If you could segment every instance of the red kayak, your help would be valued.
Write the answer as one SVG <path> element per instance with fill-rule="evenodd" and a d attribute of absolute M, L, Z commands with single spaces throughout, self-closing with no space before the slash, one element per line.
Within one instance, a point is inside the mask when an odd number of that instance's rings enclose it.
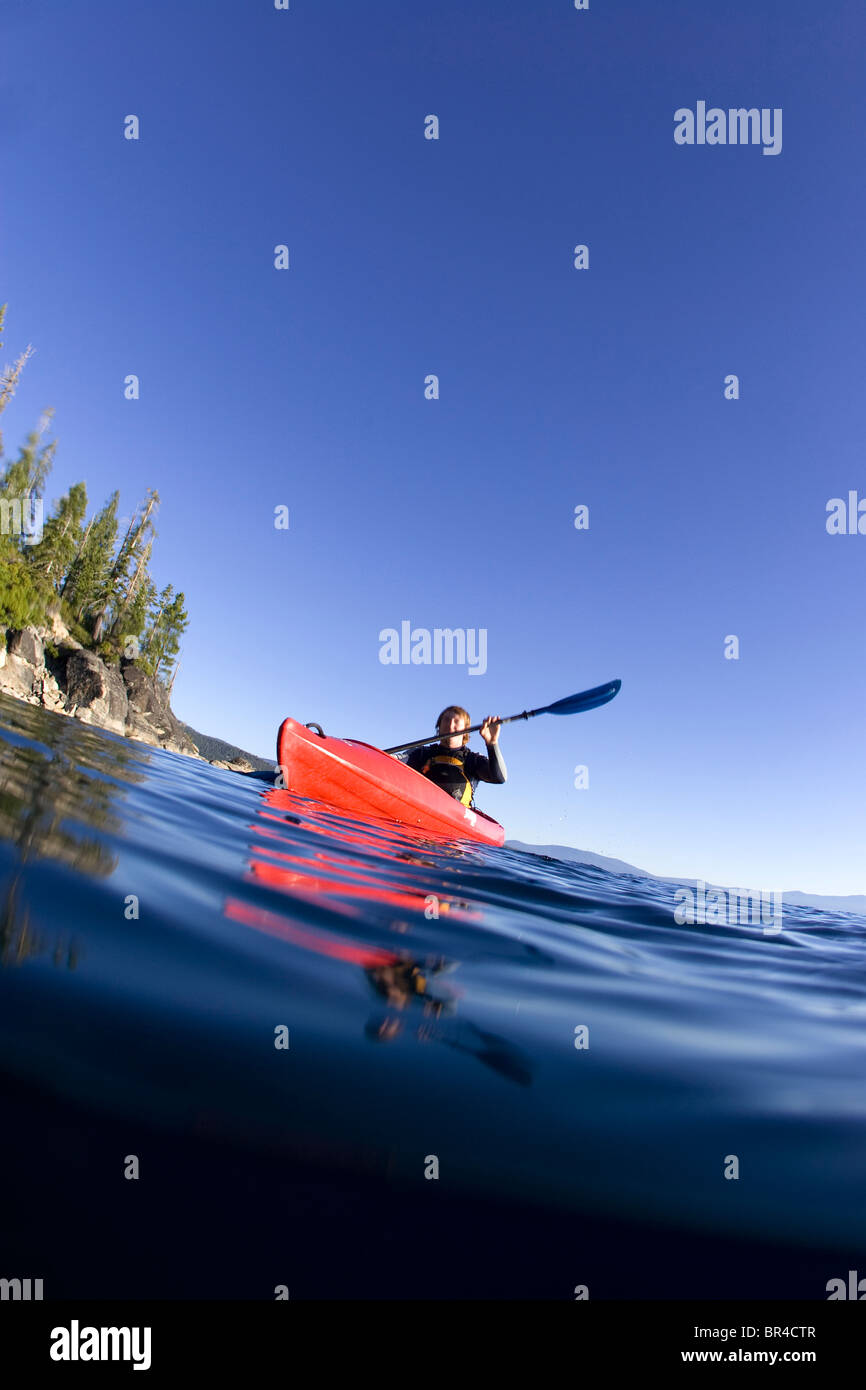
<path fill-rule="evenodd" d="M 505 829 L 485 813 L 467 808 L 422 775 L 381 750 L 363 742 L 321 735 L 288 717 L 280 726 L 277 743 L 277 756 L 287 791 L 324 802 L 338 810 L 355 816 L 384 818 L 440 838 L 465 839 L 497 846 L 504 844 Z"/>

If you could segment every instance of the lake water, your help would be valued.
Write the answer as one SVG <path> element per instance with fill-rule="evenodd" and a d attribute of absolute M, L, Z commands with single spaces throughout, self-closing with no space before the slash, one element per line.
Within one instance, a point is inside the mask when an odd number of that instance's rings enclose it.
<path fill-rule="evenodd" d="M 139 745 L 0 696 L 0 1085 L 3 1119 L 0 1276 L 43 1278 L 45 1297 L 272 1298 L 280 1285 L 294 1298 L 560 1298 L 585 1285 L 590 1298 L 826 1298 L 826 1281 L 866 1267 L 866 986 L 863 918 L 785 905 L 782 927 L 676 924 L 673 885 L 498 849 L 432 843 L 389 827 L 345 819 L 256 780 Z"/>

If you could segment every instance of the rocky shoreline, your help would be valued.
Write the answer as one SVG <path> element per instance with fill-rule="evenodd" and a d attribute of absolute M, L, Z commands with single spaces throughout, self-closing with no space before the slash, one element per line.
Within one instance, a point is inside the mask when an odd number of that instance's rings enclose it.
<path fill-rule="evenodd" d="M 202 749 L 196 744 L 192 731 L 173 715 L 166 688 L 133 660 L 122 658 L 118 667 L 107 665 L 97 654 L 86 649 L 71 636 L 59 616 L 54 616 L 50 628 L 0 629 L 0 691 L 24 701 L 141 742 L 239 772 L 248 772 L 269 766 L 263 760 L 249 756 L 227 744 L 201 736 Z M 207 752 L 216 752 L 222 756 L 208 757 Z"/>

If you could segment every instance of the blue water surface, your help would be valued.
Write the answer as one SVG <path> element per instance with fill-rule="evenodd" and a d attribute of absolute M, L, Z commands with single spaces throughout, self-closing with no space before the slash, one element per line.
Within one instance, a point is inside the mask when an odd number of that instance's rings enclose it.
<path fill-rule="evenodd" d="M 276 1283 L 292 1284 L 292 1297 L 571 1297 L 579 1284 L 598 1297 L 826 1297 L 825 1282 L 866 1261 L 866 989 L 863 918 L 786 905 L 780 933 L 754 925 L 677 925 L 673 884 L 471 844 L 433 843 L 389 824 L 351 820 L 254 779 L 137 744 L 0 696 L 0 1073 L 6 1129 L 1 1171 L 11 1215 L 0 1238 L 0 1275 L 46 1277 L 46 1297 L 271 1297 Z"/>

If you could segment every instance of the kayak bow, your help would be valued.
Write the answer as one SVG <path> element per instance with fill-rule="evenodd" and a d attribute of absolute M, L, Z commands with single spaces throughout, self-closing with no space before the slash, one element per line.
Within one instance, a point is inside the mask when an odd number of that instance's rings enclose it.
<path fill-rule="evenodd" d="M 497 846 L 504 844 L 505 829 L 485 813 L 465 807 L 420 773 L 376 747 L 357 740 L 329 737 L 287 717 L 280 726 L 277 741 L 277 759 L 287 791 L 324 802 L 334 809 L 354 816 L 383 818 L 418 829 L 437 838 L 465 839 Z"/>

